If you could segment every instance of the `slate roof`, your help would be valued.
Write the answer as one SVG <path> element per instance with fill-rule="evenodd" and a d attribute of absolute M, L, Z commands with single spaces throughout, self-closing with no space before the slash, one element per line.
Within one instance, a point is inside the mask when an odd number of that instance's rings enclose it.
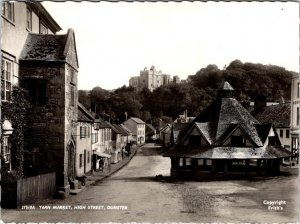
<path fill-rule="evenodd" d="M 124 124 L 120 124 L 121 128 L 125 131 L 128 133 L 126 134 L 132 134 L 132 131 L 127 128 Z"/>
<path fill-rule="evenodd" d="M 109 123 L 105 121 L 101 118 L 96 118 L 98 119 L 94 119 L 96 120 L 94 121 L 99 123 L 99 128 L 102 129 L 106 128 L 110 128 L 112 127 L 108 124 Z"/>
<path fill-rule="evenodd" d="M 222 88 L 218 90 L 217 99 L 199 115 L 188 126 L 182 130 L 178 136 L 177 144 L 173 145 L 164 155 L 169 157 L 178 156 L 196 158 L 272 158 L 277 156 L 280 157 L 287 157 L 291 154 L 279 145 L 274 148 L 269 146 L 265 147 L 264 144 L 272 126 L 271 124 L 260 124 L 234 97 L 234 90 L 229 83 L 225 82 Z M 253 147 L 229 147 L 224 145 L 225 142 L 236 129 L 240 129 L 247 139 L 252 143 Z M 208 146 L 199 146 L 193 147 L 184 144 L 185 139 L 188 137 L 190 132 L 196 126 L 200 132 L 210 145 Z"/>
<path fill-rule="evenodd" d="M 82 104 L 78 102 L 78 121 L 84 122 L 88 122 L 91 123 L 94 121 L 94 117 Z"/>
<path fill-rule="evenodd" d="M 146 123 L 145 130 L 145 134 L 148 135 L 153 134 L 151 133 L 156 133 L 156 129 L 150 124 Z"/>
<path fill-rule="evenodd" d="M 106 124 L 109 125 L 112 130 L 113 131 L 117 134 L 122 134 L 122 132 L 117 128 L 119 127 L 115 127 L 118 125 L 112 124 L 110 123 L 105 121 Z"/>
<path fill-rule="evenodd" d="M 29 33 L 22 51 L 20 59 L 23 60 L 30 60 L 57 61 L 64 61 L 66 57 L 66 55 L 64 55 L 64 50 L 66 45 L 68 34 L 62 35 L 47 34 L 45 35 L 39 34 Z"/>
<path fill-rule="evenodd" d="M 265 124 L 272 123 L 275 128 L 284 127 L 288 128 L 289 126 L 290 128 L 291 107 L 291 103 L 284 103 L 276 105 L 268 106 L 267 106 L 263 108 L 258 112 L 255 115 L 255 117 L 260 123 Z"/>
<path fill-rule="evenodd" d="M 256 148 L 250 147 L 211 147 L 191 148 L 188 146 L 181 146 L 181 150 L 171 150 L 167 152 L 164 156 L 173 157 L 181 157 L 181 158 L 185 157 L 189 158 L 208 159 L 206 158 L 213 159 L 260 159 L 262 158 L 271 159 L 289 157 L 291 156 L 291 153 L 287 150 L 282 147 L 279 151 L 277 147 L 271 146 L 267 146 L 266 148 L 260 147 Z"/>
<path fill-rule="evenodd" d="M 126 132 L 120 125 L 114 124 L 114 126 L 121 132 L 121 136 L 122 135 L 128 136 L 127 130 Z"/>
<path fill-rule="evenodd" d="M 131 119 L 138 124 L 145 124 L 145 122 L 138 118 L 134 117 L 130 117 L 129 119 Z"/>

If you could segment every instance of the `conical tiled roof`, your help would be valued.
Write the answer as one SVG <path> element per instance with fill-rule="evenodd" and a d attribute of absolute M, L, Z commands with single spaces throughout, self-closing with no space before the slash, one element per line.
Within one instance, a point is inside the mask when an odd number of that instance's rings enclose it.
<path fill-rule="evenodd" d="M 209 150 L 213 150 L 215 148 L 223 148 L 228 146 L 228 141 L 225 145 L 226 140 L 230 137 L 233 132 L 238 131 L 243 133 L 248 142 L 247 146 L 254 150 L 258 148 L 262 150 L 265 146 L 266 137 L 271 130 L 272 126 L 261 125 L 234 97 L 234 88 L 226 81 L 218 91 L 218 95 L 215 101 L 194 119 L 192 123 L 179 134 L 177 142 L 164 156 L 170 156 L 175 152 L 180 152 L 187 147 L 185 141 L 191 131 L 196 127 L 200 132 L 203 138 L 206 139 L 210 146 L 203 147 L 199 145 L 198 149 L 193 148 L 193 153 L 203 151 L 205 147 L 206 155 Z M 185 149 L 185 153 L 189 153 L 189 149 Z M 282 150 L 279 145 L 280 150 Z M 229 147 L 234 148 L 230 146 Z"/>

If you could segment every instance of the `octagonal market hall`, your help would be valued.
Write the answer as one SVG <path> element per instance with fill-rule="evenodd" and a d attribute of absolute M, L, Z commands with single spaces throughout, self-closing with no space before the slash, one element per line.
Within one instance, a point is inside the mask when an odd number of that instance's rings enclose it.
<path fill-rule="evenodd" d="M 184 129 L 179 134 L 176 143 L 175 142 L 163 156 L 171 158 L 171 176 L 177 178 L 195 178 L 208 177 L 227 176 L 231 174 L 253 174 L 255 175 L 259 173 L 268 174 L 278 174 L 280 170 L 280 164 L 283 158 L 287 158 L 293 155 L 282 146 L 280 141 L 272 124 L 260 124 L 234 97 L 234 88 L 226 81 L 217 92 L 217 99 L 201 113 Z"/>

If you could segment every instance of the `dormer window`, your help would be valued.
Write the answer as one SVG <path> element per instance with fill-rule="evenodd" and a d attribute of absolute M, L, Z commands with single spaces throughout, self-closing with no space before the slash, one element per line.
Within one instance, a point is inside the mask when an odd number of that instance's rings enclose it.
<path fill-rule="evenodd" d="M 272 146 L 276 145 L 276 140 L 275 136 L 269 136 L 268 139 L 268 143 L 270 144 L 267 144 Z"/>
<path fill-rule="evenodd" d="M 189 138 L 189 142 L 191 146 L 200 146 L 201 144 L 201 136 L 194 135 L 190 135 Z"/>
<path fill-rule="evenodd" d="M 242 136 L 231 136 L 231 146 L 234 147 L 244 147 L 246 144 L 245 145 L 246 141 L 244 137 L 245 136 L 240 135 Z"/>

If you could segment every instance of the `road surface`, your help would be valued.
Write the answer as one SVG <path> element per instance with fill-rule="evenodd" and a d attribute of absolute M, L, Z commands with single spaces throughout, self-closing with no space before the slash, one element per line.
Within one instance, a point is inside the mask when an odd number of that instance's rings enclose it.
<path fill-rule="evenodd" d="M 279 222 L 297 222 L 297 175 L 287 175 L 255 181 L 238 181 L 180 182 L 159 181 L 154 177 L 158 175 L 169 176 L 170 168 L 170 159 L 158 155 L 159 148 L 150 143 L 139 149 L 136 155 L 128 165 L 110 177 L 89 187 L 78 195 L 70 197 L 64 200 L 50 199 L 35 205 L 35 210 L 16 210 L 2 209 L 2 219 L 5 223 L 10 222 L 126 222 L 233 222 L 266 222 L 270 223 Z M 287 203 L 279 206 L 284 210 L 271 210 L 266 203 L 273 203 L 278 200 Z"/>

